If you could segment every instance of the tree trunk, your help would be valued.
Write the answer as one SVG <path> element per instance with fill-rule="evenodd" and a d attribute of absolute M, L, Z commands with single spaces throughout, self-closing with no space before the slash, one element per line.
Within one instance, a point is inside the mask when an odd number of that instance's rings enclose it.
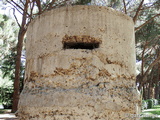
<path fill-rule="evenodd" d="M 148 85 L 149 83 L 148 88 L 148 94 L 147 99 L 151 99 L 151 82 L 149 81 Z"/>
<path fill-rule="evenodd" d="M 19 32 L 18 36 L 17 51 L 16 62 L 15 73 L 14 88 L 13 98 L 12 111 L 10 112 L 14 112 L 13 113 L 17 111 L 19 98 L 20 90 L 20 75 L 21 61 L 21 54 L 23 45 L 23 41 L 24 37 L 26 31 L 21 29 Z"/>
<path fill-rule="evenodd" d="M 155 86 L 156 84 L 155 89 L 155 99 L 159 99 L 159 79 L 156 79 L 156 81 Z"/>
<path fill-rule="evenodd" d="M 153 98 L 153 90 L 154 86 L 153 88 L 154 75 L 154 70 L 153 69 L 155 68 L 153 68 L 150 74 L 150 78 L 148 75 L 148 81 L 149 79 L 148 84 L 149 84 L 148 87 L 148 97 L 146 98 L 150 99 Z"/>
<path fill-rule="evenodd" d="M 26 0 L 25 5 L 24 3 L 24 8 L 22 17 L 22 21 L 19 32 L 18 36 L 17 51 L 16 61 L 15 74 L 14 89 L 13 98 L 12 111 L 10 112 L 16 112 L 18 108 L 18 104 L 20 92 L 20 74 L 21 70 L 20 72 L 21 68 L 20 70 L 21 66 L 21 56 L 23 44 L 24 36 L 27 30 L 28 25 L 29 21 L 27 24 L 27 12 L 28 8 L 29 0 Z"/>
<path fill-rule="evenodd" d="M 146 100 L 147 99 L 146 94 L 146 85 L 144 83 L 143 88 L 143 99 Z"/>
<path fill-rule="evenodd" d="M 160 63 L 158 63 L 157 70 L 157 76 L 156 81 L 155 94 L 155 99 L 159 99 L 160 97 L 160 82 L 159 84 L 160 80 Z M 159 57 L 159 54 L 160 50 L 158 48 L 157 50 L 157 57 Z"/>
<path fill-rule="evenodd" d="M 142 80 L 142 76 L 140 75 L 139 74 L 136 78 L 136 85 L 138 85 L 138 90 L 141 91 L 142 91 L 142 86 L 141 82 Z"/>

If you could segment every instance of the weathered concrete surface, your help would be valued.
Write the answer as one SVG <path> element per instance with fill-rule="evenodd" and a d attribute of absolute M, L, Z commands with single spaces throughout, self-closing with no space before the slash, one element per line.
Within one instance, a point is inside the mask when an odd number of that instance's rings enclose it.
<path fill-rule="evenodd" d="M 139 112 L 140 98 L 135 86 L 135 56 L 134 25 L 132 21 L 128 16 L 106 7 L 90 6 L 73 6 L 55 9 L 47 12 L 36 18 L 30 25 L 28 29 L 26 46 L 27 52 L 27 60 L 25 80 L 25 85 L 20 97 L 18 115 L 21 120 L 100 120 L 135 120 L 139 118 L 132 118 Z M 83 44 L 95 43 L 99 44 L 99 48 L 87 49 L 64 49 L 63 44 L 67 43 L 85 43 Z"/>

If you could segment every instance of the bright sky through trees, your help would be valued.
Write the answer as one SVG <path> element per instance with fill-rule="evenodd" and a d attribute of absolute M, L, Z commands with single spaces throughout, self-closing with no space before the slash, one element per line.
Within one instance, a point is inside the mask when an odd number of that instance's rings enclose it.
<path fill-rule="evenodd" d="M 7 16 L 12 18 L 15 19 L 14 15 L 13 14 L 13 10 L 10 4 L 7 4 L 5 7 L 2 3 L 2 1 L 0 1 L 0 14 L 4 14 L 7 15 Z M 19 12 L 15 10 L 15 14 L 17 18 L 19 23 L 21 22 L 22 18 L 22 16 Z"/>
<path fill-rule="evenodd" d="M 0 14 L 5 14 L 10 17 L 15 19 L 14 15 L 13 14 L 13 9 L 12 9 L 10 4 L 8 4 L 5 6 L 4 7 L 1 0 L 0 2 Z M 17 18 L 19 23 L 21 23 L 22 19 L 22 15 L 16 10 L 15 9 L 15 14 Z M 103 6 L 103 4 L 107 3 L 108 0 L 92 0 L 92 3 L 97 2 L 99 3 L 99 5 Z M 144 0 L 145 5 L 147 3 L 149 3 L 149 0 Z M 99 2 L 102 1 L 104 2 Z M 45 1 L 47 0 L 43 0 Z"/>

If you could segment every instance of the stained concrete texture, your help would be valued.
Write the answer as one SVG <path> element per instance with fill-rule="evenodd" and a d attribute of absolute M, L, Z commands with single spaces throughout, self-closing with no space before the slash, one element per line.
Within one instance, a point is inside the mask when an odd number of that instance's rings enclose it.
<path fill-rule="evenodd" d="M 25 83 L 24 88 L 21 94 L 20 99 L 18 113 L 19 119 L 24 120 L 137 120 L 139 119 L 138 115 L 140 110 L 140 95 L 139 95 L 135 85 L 135 49 L 134 26 L 132 19 L 125 15 L 110 8 L 95 6 L 70 6 L 55 9 L 46 12 L 38 17 L 33 21 L 31 23 L 28 29 L 26 47 L 27 62 L 26 66 Z"/>

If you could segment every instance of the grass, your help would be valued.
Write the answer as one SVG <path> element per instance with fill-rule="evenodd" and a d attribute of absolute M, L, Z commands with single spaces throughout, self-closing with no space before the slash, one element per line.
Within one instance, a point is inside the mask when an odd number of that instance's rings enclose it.
<path fill-rule="evenodd" d="M 11 111 L 11 109 L 0 109 L 0 114 L 10 113 Z"/>
<path fill-rule="evenodd" d="M 155 106 L 151 109 L 144 110 L 142 113 L 142 117 L 143 115 L 144 117 L 140 119 L 142 120 L 160 120 L 160 105 L 156 105 L 158 106 Z"/>
<path fill-rule="evenodd" d="M 5 109 L 0 109 L 0 114 L 1 114 L 5 113 Z"/>
<path fill-rule="evenodd" d="M 145 118 L 141 118 L 141 120 L 160 120 L 160 118 L 156 118 L 146 117 Z"/>

